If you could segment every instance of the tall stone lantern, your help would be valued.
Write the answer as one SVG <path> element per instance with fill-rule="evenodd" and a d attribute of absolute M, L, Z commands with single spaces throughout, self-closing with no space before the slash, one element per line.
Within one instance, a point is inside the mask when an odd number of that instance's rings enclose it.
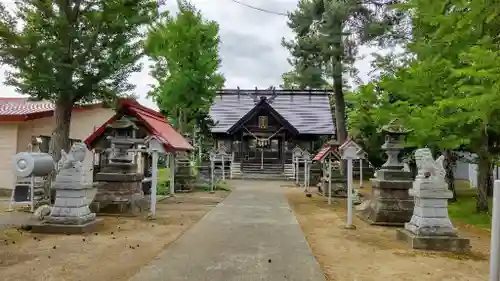
<path fill-rule="evenodd" d="M 386 162 L 382 165 L 381 169 L 376 172 L 376 177 L 371 179 L 372 187 L 371 199 L 363 203 L 361 210 L 358 214 L 361 218 L 371 224 L 378 225 L 385 225 L 402 226 L 411 219 L 414 205 L 414 199 L 408 194 L 408 190 L 412 187 L 411 173 L 403 170 L 404 166 L 399 160 L 398 155 L 404 147 L 407 135 L 413 130 L 406 129 L 396 118 L 388 124 L 382 127 L 382 132 L 385 133 L 385 142 L 382 147 L 388 157 Z"/>
<path fill-rule="evenodd" d="M 385 142 L 381 147 L 385 152 L 388 158 L 386 162 L 382 166 L 382 171 L 401 171 L 404 167 L 403 163 L 399 161 L 399 153 L 404 149 L 407 136 L 412 130 L 407 129 L 400 123 L 398 119 L 394 119 L 388 124 L 382 127 L 381 131 L 385 134 Z"/>

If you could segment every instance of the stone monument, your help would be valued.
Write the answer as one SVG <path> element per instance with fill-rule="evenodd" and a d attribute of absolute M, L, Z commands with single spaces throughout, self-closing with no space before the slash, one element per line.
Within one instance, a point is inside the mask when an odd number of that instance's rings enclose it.
<path fill-rule="evenodd" d="M 415 156 L 418 172 L 412 188 L 408 193 L 415 198 L 415 205 L 411 219 L 408 223 L 405 223 L 404 229 L 397 230 L 397 235 L 398 239 L 409 242 L 413 249 L 458 252 L 462 253 L 470 251 L 470 243 L 469 239 L 459 237 L 448 216 L 447 200 L 453 197 L 452 193 L 447 187 L 445 180 L 445 171 L 443 165 L 444 156 L 441 156 L 434 162 L 430 148 L 416 149 Z"/>
<path fill-rule="evenodd" d="M 142 187 L 143 173 L 138 171 L 138 166 L 131 154 L 136 147 L 140 144 L 144 144 L 144 139 L 136 139 L 136 132 L 138 129 L 135 124 L 124 118 L 114 122 L 110 126 L 113 133 L 107 137 L 110 147 L 106 150 L 108 157 L 107 163 L 103 164 L 100 171 L 96 175 L 94 181 L 97 182 L 97 194 L 91 208 L 99 213 L 107 213 L 134 214 L 148 208 L 149 204 L 145 198 Z"/>
<path fill-rule="evenodd" d="M 48 216 L 46 216 L 41 224 L 36 224 L 32 226 L 32 232 L 51 233 L 80 233 L 92 231 L 95 227 L 97 223 L 96 214 L 90 211 L 89 206 L 95 195 L 96 190 L 91 183 L 85 181 L 83 162 L 85 158 L 87 149 L 83 143 L 74 143 L 67 155 L 63 149 L 61 159 L 58 164 L 56 177 L 53 186 L 56 191 L 56 195 L 55 202 Z"/>
<path fill-rule="evenodd" d="M 411 219 L 414 203 L 413 198 L 408 194 L 408 190 L 412 187 L 411 173 L 403 170 L 403 165 L 399 160 L 398 155 L 403 148 L 406 137 L 411 131 L 406 129 L 395 119 L 381 129 L 386 133 L 385 142 L 382 148 L 388 156 L 387 160 L 375 174 L 375 178 L 370 179 L 372 186 L 371 200 L 365 202 L 360 206 L 358 216 L 369 223 L 376 225 L 383 225 L 402 226 Z"/>

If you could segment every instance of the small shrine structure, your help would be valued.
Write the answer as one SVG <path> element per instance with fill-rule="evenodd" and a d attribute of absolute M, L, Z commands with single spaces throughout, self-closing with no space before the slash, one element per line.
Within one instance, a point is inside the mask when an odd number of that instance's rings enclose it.
<path fill-rule="evenodd" d="M 148 208 L 149 204 L 143 195 L 150 193 L 150 184 L 144 184 L 151 175 L 152 159 L 150 151 L 147 146 L 149 138 L 154 137 L 163 145 L 163 153 L 168 153 L 172 159 L 179 152 L 188 152 L 194 149 L 187 140 L 171 126 L 164 116 L 157 112 L 141 105 L 136 100 L 124 99 L 119 102 L 115 115 L 102 125 L 91 135 L 85 141 L 86 146 L 94 153 L 94 169 L 93 181 L 97 183 L 97 191 L 92 208 L 99 212 L 122 213 L 134 213 Z M 174 186 L 172 182 L 173 174 L 170 185 Z"/>
<path fill-rule="evenodd" d="M 340 164 L 341 158 L 338 149 L 340 145 L 336 140 L 332 140 L 327 142 L 319 152 L 313 157 L 312 162 L 321 162 L 321 177 L 319 185 L 319 192 L 325 196 L 330 197 L 330 190 L 329 186 L 331 180 L 331 187 L 332 193 L 331 197 L 347 197 L 347 192 L 346 181 L 340 170 Z"/>

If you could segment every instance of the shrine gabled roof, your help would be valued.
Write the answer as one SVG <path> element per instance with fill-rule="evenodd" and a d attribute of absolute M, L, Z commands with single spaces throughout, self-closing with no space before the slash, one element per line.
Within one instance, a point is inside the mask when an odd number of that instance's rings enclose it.
<path fill-rule="evenodd" d="M 243 117 L 230 127 L 227 131 L 230 134 L 232 134 L 257 114 L 258 114 L 259 110 L 264 110 L 268 112 L 272 116 L 275 118 L 286 128 L 293 134 L 295 135 L 299 134 L 298 130 L 292 125 L 280 114 L 270 105 L 270 101 L 265 97 L 261 97 L 260 99 L 250 111 L 246 113 Z"/>
<path fill-rule="evenodd" d="M 339 145 L 328 143 L 323 146 L 323 148 L 313 157 L 312 161 L 323 161 L 328 155 L 332 155 L 336 160 L 340 160 L 341 158 L 337 150 Z"/>
<path fill-rule="evenodd" d="M 232 90 L 227 89 L 220 91 L 213 104 L 210 110 L 211 117 L 216 122 L 216 126 L 212 128 L 212 133 L 225 133 L 257 104 L 261 96 L 266 97 L 271 107 L 275 110 L 295 128 L 301 134 L 330 135 L 336 134 L 329 101 L 329 92 L 321 90 L 247 90 L 242 90 L 238 89 Z"/>
<path fill-rule="evenodd" d="M 316 154 L 312 160 L 313 161 L 322 161 L 328 154 L 331 150 L 333 148 L 329 146 L 325 146 Z"/>
<path fill-rule="evenodd" d="M 100 127 L 90 136 L 85 141 L 85 143 L 89 149 L 93 148 L 94 141 L 98 139 L 105 131 L 107 125 L 113 122 L 125 114 L 136 118 L 143 124 L 150 134 L 158 138 L 163 144 L 167 151 L 190 151 L 194 149 L 187 140 L 171 126 L 164 116 L 157 112 L 144 106 L 140 105 L 137 101 L 128 99 L 120 100 L 118 112 Z"/>

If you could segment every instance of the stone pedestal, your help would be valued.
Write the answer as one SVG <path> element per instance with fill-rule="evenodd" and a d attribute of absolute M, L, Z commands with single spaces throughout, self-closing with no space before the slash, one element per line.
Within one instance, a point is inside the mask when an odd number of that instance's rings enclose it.
<path fill-rule="evenodd" d="M 470 245 L 469 239 L 459 237 L 448 216 L 448 209 L 447 200 L 452 198 L 452 192 L 447 189 L 444 179 L 440 179 L 439 177 L 427 178 L 423 175 L 418 176 L 413 184 L 413 188 L 409 190 L 409 194 L 415 197 L 415 205 L 411 219 L 405 226 L 404 230 L 398 230 L 397 235 L 398 239 L 409 242 L 412 249 L 459 252 L 461 253 L 469 251 Z"/>
<path fill-rule="evenodd" d="M 84 179 L 82 163 L 85 157 L 86 149 L 82 144 L 75 144 L 71 149 L 69 156 L 63 156 L 60 170 L 56 177 L 53 187 L 56 191 L 56 196 L 54 204 L 49 215 L 45 217 L 43 222 L 32 226 L 32 231 L 36 232 L 51 233 L 79 233 L 93 230 L 97 222 L 96 218 L 96 214 L 90 211 L 89 206 L 95 195 L 95 189 L 91 183 L 84 182 Z"/>
<path fill-rule="evenodd" d="M 118 180 L 116 181 L 102 181 L 97 183 L 97 193 L 93 203 L 92 202 L 91 209 L 99 213 L 120 214 L 129 214 L 133 215 L 149 209 L 149 205 L 148 201 L 144 196 L 142 185 L 142 181 L 122 181 Z"/>
<path fill-rule="evenodd" d="M 100 213 L 134 215 L 143 211 L 148 210 L 149 202 L 144 196 L 142 185 L 143 175 L 136 172 L 137 168 L 135 164 L 123 162 L 112 162 L 103 166 L 102 172 L 96 174 L 96 179 L 97 193 L 91 207 L 93 211 Z"/>
<path fill-rule="evenodd" d="M 405 229 L 397 229 L 397 240 L 404 241 L 410 245 L 410 248 L 418 250 L 439 251 L 444 251 L 458 253 L 468 253 L 470 250 L 470 240 L 465 238 L 460 237 L 442 236 L 420 236 L 416 235 Z"/>
<path fill-rule="evenodd" d="M 385 171 L 381 170 L 377 172 L 377 177 L 370 180 L 372 184 L 372 191 L 371 198 L 358 215 L 361 219 L 371 224 L 377 225 L 402 226 L 411 219 L 413 211 L 414 203 L 413 197 L 408 194 L 408 190 L 411 188 L 412 184 L 410 177 L 410 173 L 402 171 Z"/>

